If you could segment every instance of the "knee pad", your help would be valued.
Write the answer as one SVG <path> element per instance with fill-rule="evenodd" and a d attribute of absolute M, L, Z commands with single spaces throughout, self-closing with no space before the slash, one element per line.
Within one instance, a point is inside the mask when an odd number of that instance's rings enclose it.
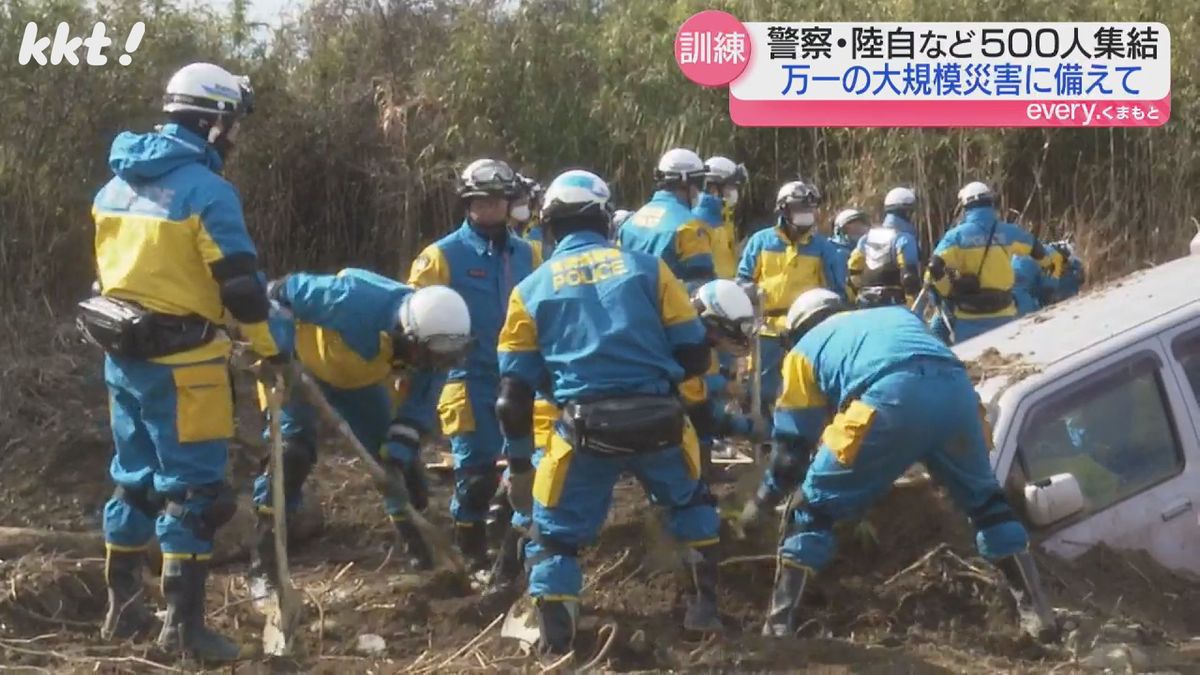
<path fill-rule="evenodd" d="M 157 517 L 164 505 L 164 501 L 161 496 L 148 487 L 141 487 L 129 488 L 118 484 L 114 490 L 112 498 L 123 502 L 152 519 Z"/>
<path fill-rule="evenodd" d="M 297 496 L 313 467 L 316 459 L 316 450 L 311 444 L 298 438 L 284 440 L 282 460 L 284 479 L 284 490 L 286 497 Z"/>
<path fill-rule="evenodd" d="M 459 501 L 463 507 L 479 512 L 485 512 L 489 509 L 491 500 L 495 495 L 499 485 L 499 475 L 492 469 L 491 471 L 472 473 L 465 477 L 463 485 L 459 493 Z"/>
<path fill-rule="evenodd" d="M 189 489 L 185 494 L 168 495 L 165 509 L 168 514 L 180 520 L 199 540 L 211 541 L 215 536 L 216 530 L 230 521 L 237 512 L 237 496 L 229 484 L 223 481 Z M 196 499 L 205 499 L 207 503 L 195 511 L 186 504 Z"/>

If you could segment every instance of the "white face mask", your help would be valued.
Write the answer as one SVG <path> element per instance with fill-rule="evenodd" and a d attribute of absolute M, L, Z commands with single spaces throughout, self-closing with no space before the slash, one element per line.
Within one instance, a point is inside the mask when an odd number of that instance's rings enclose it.
<path fill-rule="evenodd" d="M 510 211 L 510 215 L 519 222 L 523 223 L 528 222 L 531 218 L 531 211 L 528 205 L 514 206 Z"/>
<path fill-rule="evenodd" d="M 792 214 L 790 221 L 792 225 L 799 227 L 811 227 L 815 222 L 815 214 L 808 212 L 803 212 L 801 213 Z"/>
<path fill-rule="evenodd" d="M 735 188 L 729 188 L 724 191 L 724 200 L 726 204 L 733 206 L 737 204 L 739 196 L 738 190 Z"/>

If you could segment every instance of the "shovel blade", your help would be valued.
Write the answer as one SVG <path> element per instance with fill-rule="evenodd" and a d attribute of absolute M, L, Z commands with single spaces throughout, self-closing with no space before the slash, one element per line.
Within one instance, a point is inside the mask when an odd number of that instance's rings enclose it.
<path fill-rule="evenodd" d="M 536 643 L 540 635 L 536 609 L 526 595 L 514 603 L 506 615 L 501 627 L 501 636 L 518 640 L 525 645 L 532 645 Z"/>

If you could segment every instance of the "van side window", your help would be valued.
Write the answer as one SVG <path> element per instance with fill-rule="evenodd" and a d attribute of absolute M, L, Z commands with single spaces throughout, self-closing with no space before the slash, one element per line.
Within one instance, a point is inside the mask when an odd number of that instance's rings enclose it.
<path fill-rule="evenodd" d="M 1191 389 L 1198 402 L 1200 402 L 1200 331 L 1193 331 L 1175 338 L 1172 345 L 1173 354 L 1182 366 Z"/>
<path fill-rule="evenodd" d="M 1041 402 L 1026 422 L 1019 436 L 1018 460 L 1028 481 L 1036 481 L 1061 473 L 1070 473 L 1078 480 L 1085 498 L 1085 513 L 1095 513 L 1181 472 L 1183 467 L 1183 455 L 1171 417 L 1160 373 L 1159 359 L 1152 355 L 1143 355 L 1117 365 L 1053 398 Z"/>

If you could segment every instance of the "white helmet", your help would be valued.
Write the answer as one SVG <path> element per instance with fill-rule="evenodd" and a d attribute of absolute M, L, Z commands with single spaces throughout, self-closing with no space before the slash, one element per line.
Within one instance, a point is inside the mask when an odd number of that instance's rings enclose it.
<path fill-rule="evenodd" d="M 244 115 L 253 112 L 253 94 L 248 77 L 233 75 L 224 69 L 211 63 L 193 63 L 182 68 L 171 77 L 167 85 L 163 101 L 163 111 L 169 113 L 188 111 L 221 115 L 230 114 Z"/>
<path fill-rule="evenodd" d="M 544 193 L 541 217 L 542 223 L 548 223 L 557 218 L 585 215 L 603 216 L 608 221 L 611 211 L 610 202 L 611 194 L 607 183 L 591 171 L 577 170 L 567 170 L 555 178 Z"/>
<path fill-rule="evenodd" d="M 466 302 L 458 292 L 446 286 L 435 285 L 417 289 L 402 302 L 398 314 L 398 327 L 403 337 L 417 348 L 419 357 L 430 359 L 432 366 L 446 366 L 458 361 L 465 353 L 472 341 L 470 313 Z"/>
<path fill-rule="evenodd" d="M 858 209 L 852 208 L 841 210 L 836 216 L 833 225 L 833 233 L 836 235 L 844 234 L 845 227 L 852 222 L 859 221 L 868 222 L 868 217 L 864 212 Z"/>
<path fill-rule="evenodd" d="M 633 211 L 625 209 L 619 209 L 614 212 L 612 222 L 614 229 L 619 228 L 633 213 Z"/>
<path fill-rule="evenodd" d="M 705 179 L 706 169 L 705 164 L 698 154 L 690 150 L 682 148 L 676 148 L 666 152 L 660 159 L 656 168 L 654 175 L 656 186 L 660 188 L 677 187 L 687 185 L 702 186 Z"/>
<path fill-rule="evenodd" d="M 706 180 L 710 183 L 721 185 L 728 184 L 742 185 L 747 181 L 748 175 L 744 165 L 735 163 L 731 159 L 721 156 L 714 156 L 706 160 Z"/>
<path fill-rule="evenodd" d="M 776 207 L 781 212 L 786 210 L 789 205 L 799 204 L 815 208 L 820 202 L 821 196 L 816 187 L 801 180 L 787 182 L 780 188 L 777 194 Z"/>
<path fill-rule="evenodd" d="M 735 282 L 723 279 L 717 279 L 706 283 L 698 288 L 693 295 L 693 303 L 702 321 L 715 335 L 724 348 L 737 352 L 743 352 L 749 349 L 751 338 L 755 331 L 754 308 L 745 290 Z"/>
<path fill-rule="evenodd" d="M 831 313 L 845 308 L 843 301 L 836 293 L 824 288 L 813 288 L 799 295 L 789 308 L 786 318 L 787 325 L 793 339 L 797 339 Z"/>
<path fill-rule="evenodd" d="M 904 187 L 895 187 L 886 194 L 884 201 L 884 211 L 890 211 L 894 210 L 901 211 L 907 211 L 915 208 L 917 201 L 917 196 L 911 189 Z"/>
<path fill-rule="evenodd" d="M 989 204 L 993 203 L 995 195 L 991 189 L 983 182 L 976 181 L 967 184 L 959 191 L 958 196 L 960 205 L 964 208 L 979 204 Z"/>

